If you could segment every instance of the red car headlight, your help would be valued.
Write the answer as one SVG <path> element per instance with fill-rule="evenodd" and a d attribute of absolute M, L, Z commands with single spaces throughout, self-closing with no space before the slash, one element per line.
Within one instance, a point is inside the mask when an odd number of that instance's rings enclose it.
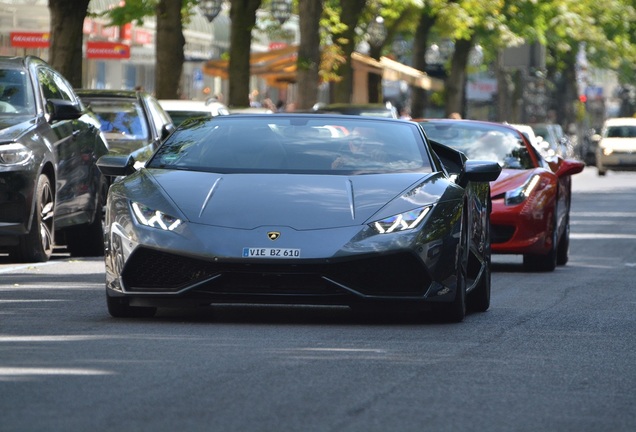
<path fill-rule="evenodd" d="M 540 181 L 540 177 L 537 175 L 533 175 L 521 186 L 515 189 L 506 192 L 504 201 L 505 205 L 509 205 L 509 206 L 521 204 L 529 197 Z"/>

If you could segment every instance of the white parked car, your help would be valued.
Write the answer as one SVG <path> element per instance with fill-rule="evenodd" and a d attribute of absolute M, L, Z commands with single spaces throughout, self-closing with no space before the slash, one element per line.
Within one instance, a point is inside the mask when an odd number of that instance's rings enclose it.
<path fill-rule="evenodd" d="M 521 132 L 530 142 L 534 146 L 542 152 L 547 151 L 549 146 L 548 143 L 536 136 L 535 132 L 531 126 L 526 124 L 510 124 L 515 128 Z M 544 154 L 544 156 L 549 156 L 548 154 Z"/>
<path fill-rule="evenodd" d="M 625 171 L 636 171 L 636 118 L 613 118 L 606 120 L 602 128 L 599 142 L 596 153 L 596 164 L 599 176 L 604 176 L 608 170 Z"/>
<path fill-rule="evenodd" d="M 203 117 L 205 118 L 214 117 L 221 115 L 229 115 L 230 112 L 226 105 L 220 102 L 211 102 L 207 103 L 203 101 L 193 100 L 169 100 L 159 100 L 159 102 L 162 107 L 170 116 L 175 126 L 179 125 L 185 120 L 190 118 Z"/>

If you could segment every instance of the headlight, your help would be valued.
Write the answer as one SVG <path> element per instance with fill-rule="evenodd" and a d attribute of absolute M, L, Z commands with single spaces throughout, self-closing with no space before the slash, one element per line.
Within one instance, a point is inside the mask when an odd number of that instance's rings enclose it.
<path fill-rule="evenodd" d="M 374 229 L 380 234 L 404 231 L 415 228 L 422 220 L 430 210 L 430 206 L 427 206 L 389 217 L 381 220 L 370 223 L 369 226 Z"/>
<path fill-rule="evenodd" d="M 603 153 L 603 155 L 608 156 L 612 154 L 613 153 L 613 149 L 608 147 L 606 147 L 602 149 Z"/>
<path fill-rule="evenodd" d="M 516 205 L 521 203 L 530 196 L 533 190 L 539 182 L 540 176 L 534 175 L 529 179 L 520 187 L 512 190 L 505 193 L 505 205 Z"/>
<path fill-rule="evenodd" d="M 182 222 L 180 219 L 163 213 L 157 210 L 152 209 L 142 204 L 132 202 L 133 211 L 139 223 L 143 225 L 164 230 L 171 231 L 177 228 Z"/>
<path fill-rule="evenodd" d="M 0 146 L 0 164 L 15 165 L 24 164 L 30 160 L 33 156 L 33 152 L 26 147 L 21 144 L 9 144 Z"/>

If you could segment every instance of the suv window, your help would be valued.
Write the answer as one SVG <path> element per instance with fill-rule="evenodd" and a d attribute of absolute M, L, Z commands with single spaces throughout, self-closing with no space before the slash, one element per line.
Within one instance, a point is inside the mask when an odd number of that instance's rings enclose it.
<path fill-rule="evenodd" d="M 145 102 L 147 105 L 150 112 L 153 113 L 150 117 L 151 117 L 155 124 L 155 129 L 158 135 L 162 135 L 162 130 L 165 125 L 172 123 L 171 119 L 165 112 L 158 102 L 152 98 L 145 98 Z"/>
<path fill-rule="evenodd" d="M 74 94 L 72 88 L 61 75 L 51 69 L 43 68 L 38 68 L 38 79 L 40 83 L 44 97 L 47 99 L 60 99 L 75 103 L 76 101 L 73 95 Z"/>

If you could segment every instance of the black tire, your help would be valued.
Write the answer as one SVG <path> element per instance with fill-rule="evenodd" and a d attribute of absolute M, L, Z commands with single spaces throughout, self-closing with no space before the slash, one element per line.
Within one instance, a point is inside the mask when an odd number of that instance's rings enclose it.
<path fill-rule="evenodd" d="M 441 305 L 440 312 L 443 314 L 439 317 L 443 322 L 458 323 L 463 321 L 465 317 L 467 309 L 466 298 L 466 289 L 467 269 L 469 249 L 468 230 L 467 216 L 464 214 L 462 217 L 462 223 L 460 237 L 460 242 L 458 246 L 456 272 L 456 291 L 454 300 L 450 303 Z"/>
<path fill-rule="evenodd" d="M 546 272 L 550 272 L 555 270 L 557 265 L 558 231 L 557 233 L 556 213 L 553 218 L 552 237 L 552 245 L 549 252 L 543 255 L 529 254 L 525 254 L 523 257 L 523 265 L 525 270 L 529 271 Z"/>
<path fill-rule="evenodd" d="M 560 266 L 566 265 L 569 260 L 569 246 L 570 230 L 569 215 L 565 225 L 564 231 L 561 236 L 558 243 L 557 254 L 557 265 Z"/>
<path fill-rule="evenodd" d="M 19 244 L 9 252 L 12 260 L 19 262 L 45 262 L 49 260 L 52 254 L 54 246 L 54 221 L 55 199 L 49 178 L 42 173 L 38 178 L 36 189 L 36 201 L 34 211 L 28 233 L 19 239 Z"/>
<path fill-rule="evenodd" d="M 477 312 L 484 312 L 488 310 L 490 305 L 491 291 L 491 252 L 490 229 L 490 224 L 488 223 L 485 229 L 485 243 L 483 261 L 484 267 L 481 276 L 477 285 L 467 297 L 469 310 Z M 490 202 L 489 200 L 487 212 L 490 212 Z"/>
<path fill-rule="evenodd" d="M 479 282 L 475 288 L 468 296 L 468 309 L 475 312 L 484 312 L 488 310 L 490 306 L 491 288 L 491 274 L 490 263 L 484 269 Z"/>
<path fill-rule="evenodd" d="M 152 317 L 156 314 L 157 308 L 153 307 L 142 307 L 130 306 L 127 298 L 121 297 L 112 297 L 107 295 L 107 305 L 109 314 L 115 318 L 147 318 Z"/>

